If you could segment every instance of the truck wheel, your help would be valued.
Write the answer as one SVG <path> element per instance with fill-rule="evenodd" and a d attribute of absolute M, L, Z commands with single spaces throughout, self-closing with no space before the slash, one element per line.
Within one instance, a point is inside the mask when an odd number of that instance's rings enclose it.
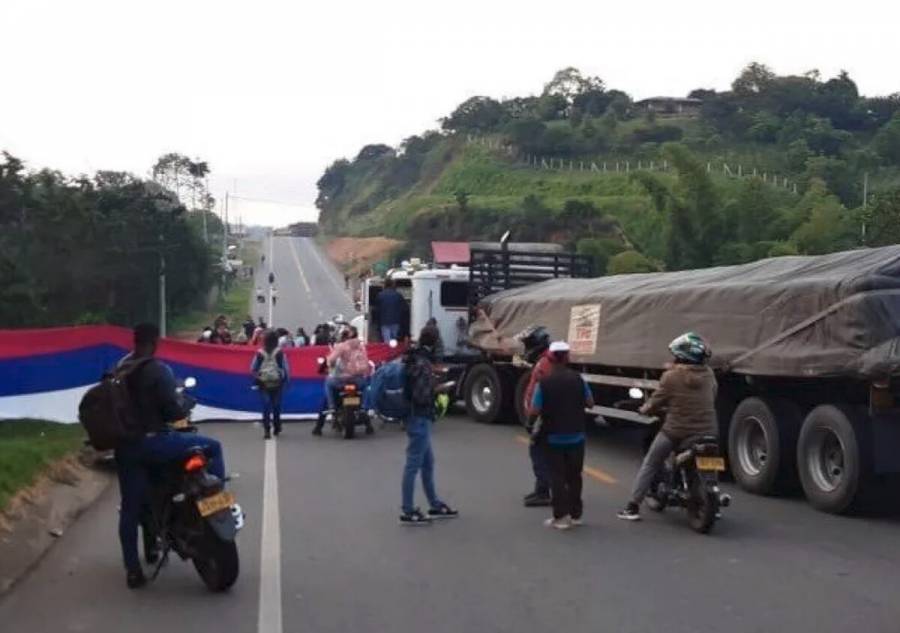
<path fill-rule="evenodd" d="M 526 371 L 518 378 L 515 389 L 514 402 L 516 417 L 518 421 L 523 427 L 527 427 L 528 416 L 526 412 L 524 399 L 526 390 L 530 379 L 530 372 Z"/>
<path fill-rule="evenodd" d="M 864 425 L 865 413 L 848 406 L 834 405 L 819 405 L 811 411 L 804 422 L 797 447 L 797 460 L 800 479 L 807 499 L 816 509 L 831 513 L 842 513 L 852 510 L 861 499 L 863 490 L 872 472 L 871 446 Z"/>
<path fill-rule="evenodd" d="M 466 378 L 464 386 L 464 396 L 468 415 L 479 422 L 488 423 L 495 423 L 500 419 L 503 407 L 503 382 L 496 368 L 483 362 L 471 368 Z"/>
<path fill-rule="evenodd" d="M 767 399 L 751 397 L 742 401 L 735 410 L 731 420 L 728 439 L 729 457 L 733 476 L 742 488 L 752 493 L 766 495 L 781 491 L 795 480 L 795 449 L 801 417 L 798 407 L 792 402 L 777 398 Z"/>

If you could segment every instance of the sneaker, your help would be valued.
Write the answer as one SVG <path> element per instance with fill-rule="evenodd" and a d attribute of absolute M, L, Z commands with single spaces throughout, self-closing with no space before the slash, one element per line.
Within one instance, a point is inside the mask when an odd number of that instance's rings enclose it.
<path fill-rule="evenodd" d="M 618 512 L 617 517 L 620 519 L 630 521 L 639 521 L 641 518 L 637 504 L 630 502 L 624 509 Z"/>
<path fill-rule="evenodd" d="M 432 523 L 432 519 L 426 516 L 417 508 L 410 512 L 405 512 L 400 515 L 399 521 L 401 525 L 412 526 L 418 526 L 429 525 Z"/>
<path fill-rule="evenodd" d="M 138 570 L 127 572 L 126 579 L 126 584 L 129 589 L 137 589 L 146 585 L 147 581 L 146 577 L 144 575 L 142 570 L 138 569 Z"/>
<path fill-rule="evenodd" d="M 438 519 L 455 518 L 459 516 L 459 512 L 446 504 L 443 503 L 439 506 L 428 510 L 428 517 L 432 519 Z"/>
<path fill-rule="evenodd" d="M 524 507 L 545 507 L 551 505 L 551 498 L 549 493 L 533 492 L 524 497 Z"/>
<path fill-rule="evenodd" d="M 557 519 L 552 517 L 544 520 L 544 526 L 549 527 L 560 530 L 567 530 L 572 527 L 572 523 L 569 517 L 564 517 Z"/>
<path fill-rule="evenodd" d="M 584 525 L 584 521 L 583 518 L 579 517 L 577 518 L 572 518 L 571 517 L 570 522 L 573 527 L 576 527 Z"/>

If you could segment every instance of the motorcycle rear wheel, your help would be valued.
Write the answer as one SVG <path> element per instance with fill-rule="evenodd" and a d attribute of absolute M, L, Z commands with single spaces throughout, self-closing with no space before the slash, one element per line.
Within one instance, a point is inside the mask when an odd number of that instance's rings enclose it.
<path fill-rule="evenodd" d="M 205 528 L 204 541 L 201 547 L 201 552 L 192 561 L 197 572 L 209 590 L 215 592 L 222 592 L 228 590 L 237 580 L 239 573 L 239 557 L 236 543 L 232 541 L 222 541 L 207 524 Z"/>
<path fill-rule="evenodd" d="M 355 426 L 354 413 L 346 410 L 341 410 L 341 417 L 343 428 L 343 439 L 353 439 L 355 432 Z"/>
<path fill-rule="evenodd" d="M 691 484 L 690 498 L 686 507 L 691 528 L 695 531 L 702 534 L 708 534 L 716 522 L 719 509 L 719 499 L 712 491 L 707 490 L 703 482 L 695 475 Z"/>

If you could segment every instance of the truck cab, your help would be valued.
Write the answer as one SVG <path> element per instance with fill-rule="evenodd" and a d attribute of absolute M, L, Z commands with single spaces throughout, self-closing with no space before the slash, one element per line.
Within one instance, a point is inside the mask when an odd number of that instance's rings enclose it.
<path fill-rule="evenodd" d="M 409 307 L 408 315 L 401 327 L 401 337 L 409 337 L 414 340 L 430 319 L 434 319 L 443 341 L 443 356 L 451 357 L 466 353 L 465 339 L 469 321 L 469 268 L 455 266 L 444 268 L 429 267 L 416 260 L 404 263 L 401 267 L 389 270 L 381 277 L 372 277 L 365 280 L 361 288 L 361 304 L 362 320 L 359 326 L 363 339 L 369 342 L 381 342 L 376 300 L 378 295 L 384 288 L 385 281 L 390 278 L 395 284 L 395 288 L 406 300 Z"/>

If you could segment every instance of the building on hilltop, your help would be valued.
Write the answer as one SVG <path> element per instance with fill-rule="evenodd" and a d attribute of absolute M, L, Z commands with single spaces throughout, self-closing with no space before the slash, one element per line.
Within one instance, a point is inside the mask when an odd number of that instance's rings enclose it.
<path fill-rule="evenodd" d="M 633 105 L 640 111 L 645 112 L 652 112 L 659 116 L 667 116 L 696 117 L 700 115 L 702 100 L 697 98 L 661 97 L 652 97 L 637 102 Z"/>

